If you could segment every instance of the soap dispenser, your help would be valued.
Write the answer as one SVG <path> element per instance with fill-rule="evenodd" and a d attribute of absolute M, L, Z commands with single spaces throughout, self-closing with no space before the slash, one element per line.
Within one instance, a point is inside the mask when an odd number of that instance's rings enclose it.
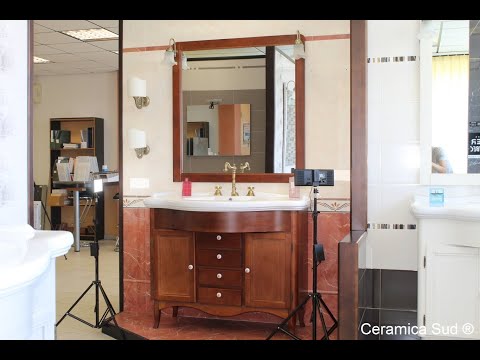
<path fill-rule="evenodd" d="M 182 184 L 182 196 L 191 196 L 191 187 L 192 187 L 191 183 L 188 178 L 185 178 Z"/>

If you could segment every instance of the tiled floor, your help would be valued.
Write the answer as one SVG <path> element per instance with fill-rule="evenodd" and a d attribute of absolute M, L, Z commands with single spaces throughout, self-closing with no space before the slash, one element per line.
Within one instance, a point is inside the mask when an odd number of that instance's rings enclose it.
<path fill-rule="evenodd" d="M 56 263 L 56 296 L 56 313 L 58 321 L 95 278 L 95 267 L 94 257 L 90 256 L 90 249 L 83 246 L 79 252 L 75 252 L 72 247 L 67 255 L 67 260 L 62 256 L 57 258 Z M 115 240 L 102 240 L 100 243 L 99 272 L 102 285 L 115 310 L 119 311 L 119 253 L 114 251 Z M 112 340 L 112 338 L 102 333 L 100 329 L 94 329 L 68 316 L 57 326 L 57 339 L 62 340 L 86 339 L 91 340 Z M 72 311 L 73 314 L 91 323 L 95 322 L 94 306 L 95 302 L 95 290 L 93 286 L 84 297 L 75 307 Z M 100 295 L 100 317 L 106 309 L 105 303 Z"/>

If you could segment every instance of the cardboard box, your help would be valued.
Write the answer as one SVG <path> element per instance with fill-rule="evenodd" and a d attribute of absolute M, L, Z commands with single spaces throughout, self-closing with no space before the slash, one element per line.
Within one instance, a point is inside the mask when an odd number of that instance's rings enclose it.
<path fill-rule="evenodd" d="M 51 193 L 48 199 L 48 205 L 51 206 L 63 206 L 70 205 L 72 204 L 72 200 L 68 199 L 64 194 L 57 194 Z"/>

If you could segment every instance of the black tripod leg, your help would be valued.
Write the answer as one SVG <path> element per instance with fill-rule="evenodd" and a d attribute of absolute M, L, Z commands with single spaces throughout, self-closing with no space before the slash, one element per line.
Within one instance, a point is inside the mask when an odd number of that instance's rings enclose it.
<path fill-rule="evenodd" d="M 319 314 L 323 330 L 324 334 L 324 339 L 325 337 L 328 341 L 329 339 L 329 334 L 326 325 L 325 320 L 322 309 L 321 308 L 321 303 L 319 302 L 317 302 L 317 307 Z"/>
<path fill-rule="evenodd" d="M 295 336 L 295 335 L 284 329 L 283 328 L 284 325 L 287 324 L 290 319 L 294 316 L 295 316 L 298 311 L 303 308 L 308 301 L 311 297 L 310 293 L 304 300 L 301 304 L 300 304 L 282 321 L 272 333 L 268 336 L 266 340 L 270 340 L 278 331 L 281 331 L 285 333 L 291 337 L 297 339 L 295 340 L 299 340 L 299 338 Z"/>
<path fill-rule="evenodd" d="M 338 322 L 326 304 L 321 297 L 319 299 L 324 308 L 327 312 L 330 317 L 334 322 L 334 326 L 336 327 L 338 323 Z"/>
<path fill-rule="evenodd" d="M 56 324 L 55 326 L 58 326 L 70 312 L 81 300 L 86 294 L 94 284 L 94 282 L 93 281 L 81 295 L 67 311 L 62 317 Z"/>
<path fill-rule="evenodd" d="M 107 306 L 107 310 L 104 315 L 105 317 L 108 310 L 110 312 L 112 316 L 109 318 L 107 322 L 111 320 L 113 321 L 115 325 L 120 331 L 122 335 L 123 340 L 126 340 L 126 336 L 124 331 L 119 326 L 115 318 L 116 313 L 108 297 L 101 284 L 101 283 L 97 284 L 100 289 L 103 297 Z"/>

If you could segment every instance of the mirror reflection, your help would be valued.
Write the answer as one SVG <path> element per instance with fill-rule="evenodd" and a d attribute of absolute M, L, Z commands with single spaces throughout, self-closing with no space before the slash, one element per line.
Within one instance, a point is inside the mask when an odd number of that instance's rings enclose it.
<path fill-rule="evenodd" d="M 221 173 L 226 161 L 233 163 L 249 162 L 253 173 L 288 173 L 295 164 L 295 62 L 292 57 L 293 53 L 293 45 L 286 46 L 225 49 L 194 51 L 185 51 L 188 67 L 182 67 L 183 127 L 184 150 L 183 155 L 183 172 L 194 173 Z"/>
<path fill-rule="evenodd" d="M 193 105 L 187 106 L 187 155 L 192 156 L 204 155 L 217 156 L 250 155 L 250 104 L 218 104 L 219 100 L 215 100 L 209 105 Z"/>
<path fill-rule="evenodd" d="M 480 173 L 480 75 L 479 71 L 480 59 L 480 31 L 479 20 L 432 20 L 433 35 L 432 50 L 432 173 L 454 173 L 458 174 L 475 173 Z"/>

